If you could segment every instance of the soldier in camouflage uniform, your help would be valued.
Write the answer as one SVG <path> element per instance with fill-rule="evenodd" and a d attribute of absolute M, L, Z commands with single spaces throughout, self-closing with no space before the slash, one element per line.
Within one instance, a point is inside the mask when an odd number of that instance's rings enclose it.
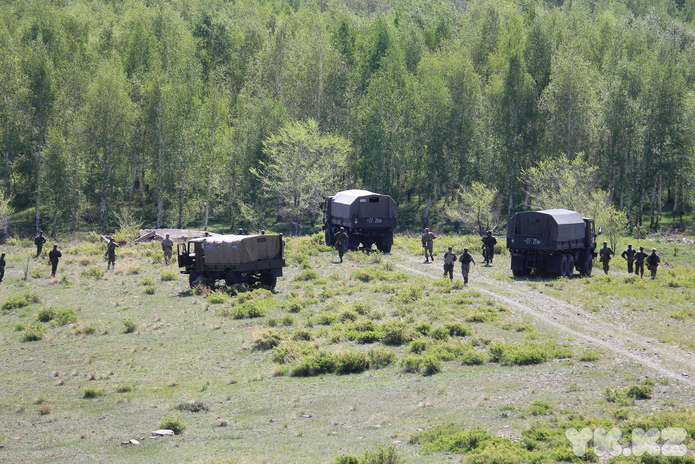
<path fill-rule="evenodd" d="M 161 244 L 164 255 L 165 263 L 167 266 L 170 264 L 173 252 L 173 248 L 174 244 L 173 240 L 170 239 L 170 235 L 166 233 L 165 239 L 162 240 Z"/>
<path fill-rule="evenodd" d="M 634 272 L 642 277 L 644 273 L 644 265 L 645 261 L 648 256 L 644 251 L 644 247 L 640 246 L 639 251 L 635 255 L 635 267 Z"/>
<path fill-rule="evenodd" d="M 424 263 L 429 263 L 430 259 L 434 262 L 433 249 L 433 241 L 437 236 L 427 228 L 425 228 L 421 238 L 422 244 L 424 251 L 425 259 Z"/>
<path fill-rule="evenodd" d="M 34 242 L 35 245 L 37 250 L 36 256 L 37 258 L 41 255 L 43 246 L 45 244 L 47 240 L 43 234 L 43 231 L 39 231 L 39 234 L 35 237 Z"/>
<path fill-rule="evenodd" d="M 655 279 L 660 261 L 660 257 L 656 254 L 656 248 L 653 248 L 651 253 L 646 259 L 647 264 L 651 274 L 651 279 Z"/>
<path fill-rule="evenodd" d="M 603 242 L 603 247 L 599 251 L 599 259 L 603 264 L 603 269 L 605 274 L 608 274 L 609 270 L 609 263 L 613 255 L 615 254 L 613 250 L 608 246 L 607 242 Z"/>
<path fill-rule="evenodd" d="M 6 262 L 5 257 L 5 253 L 2 253 L 0 256 L 0 282 L 2 282 L 4 277 Z"/>
<path fill-rule="evenodd" d="M 448 274 L 451 280 L 453 280 L 453 276 L 454 264 L 457 260 L 457 256 L 452 250 L 454 249 L 451 247 L 449 247 L 447 252 L 444 255 L 444 278 Z"/>
<path fill-rule="evenodd" d="M 335 246 L 338 251 L 340 263 L 344 262 L 343 261 L 343 257 L 347 247 L 349 237 L 347 232 L 346 232 L 344 227 L 341 227 L 339 231 L 334 235 L 335 241 Z"/>
<path fill-rule="evenodd" d="M 628 245 L 627 249 L 622 252 L 621 257 L 623 257 L 627 262 L 627 269 L 628 273 L 633 273 L 633 267 L 634 259 L 636 252 L 633 248 L 631 244 L 628 244 Z"/>
<path fill-rule="evenodd" d="M 51 265 L 51 277 L 55 277 L 60 258 L 62 257 L 62 253 L 58 249 L 58 244 L 54 244 L 53 249 L 48 253 L 49 261 Z"/>
<path fill-rule="evenodd" d="M 115 269 L 116 252 L 115 251 L 117 247 L 119 247 L 118 243 L 115 242 L 114 238 L 111 238 L 107 246 L 107 250 L 105 254 L 107 258 L 107 269 Z"/>
<path fill-rule="evenodd" d="M 464 248 L 463 253 L 459 256 L 459 261 L 461 264 L 461 268 L 464 284 L 468 284 L 468 278 L 470 269 L 470 265 L 472 262 L 475 266 L 475 262 L 472 255 L 468 252 L 468 248 Z"/>
<path fill-rule="evenodd" d="M 494 255 L 494 247 L 497 243 L 496 237 L 492 236 L 492 231 L 488 230 L 485 236 L 481 239 L 483 243 L 483 257 L 487 265 L 492 264 Z"/>

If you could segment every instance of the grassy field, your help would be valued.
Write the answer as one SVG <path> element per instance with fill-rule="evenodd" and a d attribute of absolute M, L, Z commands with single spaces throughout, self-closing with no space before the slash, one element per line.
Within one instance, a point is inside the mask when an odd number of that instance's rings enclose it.
<path fill-rule="evenodd" d="M 440 252 L 435 264 L 423 265 L 417 237 L 399 237 L 391 255 L 349 253 L 344 264 L 315 237 L 287 238 L 287 268 L 275 291 L 201 288 L 192 293 L 174 265 L 165 267 L 158 245 L 125 246 L 119 252 L 115 271 L 106 271 L 103 244 L 86 239 L 67 245 L 55 280 L 45 257 L 36 260 L 29 242 L 1 247 L 9 259 L 5 279 L 0 285 L 0 383 L 0 463 L 144 462 L 191 463 L 340 463 L 543 462 L 599 460 L 597 455 L 575 456 L 564 430 L 616 426 L 626 435 L 636 427 L 684 427 L 691 435 L 695 430 L 693 371 L 666 375 L 647 364 L 569 332 L 505 302 L 541 297 L 575 305 L 580 314 L 660 344 L 660 350 L 694 349 L 695 248 L 681 240 L 667 237 L 633 243 L 661 249 L 664 267 L 656 281 L 629 276 L 618 258 L 611 273 L 586 279 L 511 279 L 506 255 L 497 256 L 494 266 L 475 266 L 469 287 L 441 277 L 441 255 L 446 247 L 478 246 L 477 237 L 439 237 Z M 153 430 L 172 427 L 182 432 L 173 437 L 148 438 Z M 539 298 L 537 310 L 549 310 Z M 141 444 L 122 444 L 134 438 Z M 621 461 L 638 462 L 634 456 Z"/>

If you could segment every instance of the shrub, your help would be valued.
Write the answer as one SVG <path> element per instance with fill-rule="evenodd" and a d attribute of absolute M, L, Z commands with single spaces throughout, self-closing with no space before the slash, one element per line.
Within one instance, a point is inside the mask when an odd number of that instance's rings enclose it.
<path fill-rule="evenodd" d="M 45 327 L 39 322 L 31 322 L 22 326 L 20 338 L 23 342 L 37 341 L 43 339 L 45 332 Z"/>
<path fill-rule="evenodd" d="M 82 269 L 81 275 L 85 277 L 92 277 L 96 280 L 97 280 L 101 279 L 104 275 L 104 271 L 101 267 L 97 266 L 91 266 L 87 268 L 83 270 Z"/>
<path fill-rule="evenodd" d="M 346 352 L 335 355 L 335 371 L 339 374 L 345 374 L 358 373 L 362 372 L 368 368 L 369 364 L 367 355 L 362 352 Z"/>
<path fill-rule="evenodd" d="M 137 325 L 132 321 L 128 319 L 123 319 L 122 322 L 125 326 L 124 331 L 126 333 L 132 333 L 136 331 L 137 327 Z"/>
<path fill-rule="evenodd" d="M 209 407 L 201 401 L 193 400 L 185 403 L 181 403 L 175 407 L 180 411 L 195 412 L 193 413 L 201 412 L 205 412 L 209 411 Z"/>
<path fill-rule="evenodd" d="M 353 322 L 357 320 L 359 316 L 356 312 L 348 310 L 343 312 L 338 316 L 338 320 L 341 322 Z"/>
<path fill-rule="evenodd" d="M 120 385 L 115 387 L 115 391 L 118 393 L 126 393 L 131 392 L 135 390 L 135 387 L 131 385 Z"/>
<path fill-rule="evenodd" d="M 421 356 L 410 355 L 404 357 L 401 362 L 402 367 L 404 372 L 409 373 L 419 373 L 422 365 L 423 360 Z"/>
<path fill-rule="evenodd" d="M 386 448 L 380 446 L 374 451 L 366 451 L 362 459 L 362 464 L 404 464 L 405 461 L 397 454 L 395 446 L 392 445 Z"/>
<path fill-rule="evenodd" d="M 406 323 L 397 321 L 385 322 L 379 327 L 382 334 L 381 340 L 383 344 L 397 346 L 407 343 L 413 339 L 413 334 L 410 328 Z"/>
<path fill-rule="evenodd" d="M 302 329 L 298 330 L 293 334 L 292 339 L 296 341 L 311 341 L 313 338 L 312 332 L 309 330 L 305 329 Z"/>
<path fill-rule="evenodd" d="M 104 396 L 106 393 L 105 391 L 95 388 L 89 387 L 91 388 L 86 388 L 83 393 L 83 398 L 86 399 L 92 399 L 100 396 Z"/>
<path fill-rule="evenodd" d="M 63 309 L 58 311 L 57 311 L 53 320 L 52 323 L 57 326 L 63 326 L 68 324 L 77 322 L 77 315 L 75 311 L 71 309 Z"/>
<path fill-rule="evenodd" d="M 424 340 L 419 339 L 421 340 L 414 340 L 410 342 L 409 346 L 409 350 L 410 352 L 415 354 L 419 354 L 423 352 L 427 349 L 427 342 Z"/>
<path fill-rule="evenodd" d="M 445 325 L 445 327 L 448 331 L 450 336 L 468 336 L 472 333 L 471 329 L 467 326 L 463 324 L 459 323 L 450 323 Z"/>
<path fill-rule="evenodd" d="M 456 424 L 445 424 L 417 434 L 410 439 L 411 443 L 423 445 L 423 451 L 427 453 L 440 452 L 467 453 L 484 447 L 496 439 L 484 429 L 475 429 L 467 430 Z"/>
<path fill-rule="evenodd" d="M 436 340 L 444 341 L 448 339 L 449 337 L 449 330 L 444 327 L 435 327 L 437 328 L 433 328 L 430 332 L 430 337 Z"/>
<path fill-rule="evenodd" d="M 478 365 L 482 364 L 486 362 L 488 358 L 484 353 L 480 352 L 475 349 L 471 347 L 470 349 L 464 351 L 458 356 L 460 361 L 464 365 Z"/>
<path fill-rule="evenodd" d="M 304 269 L 293 279 L 296 281 L 310 281 L 318 279 L 318 272 L 312 269 Z"/>
<path fill-rule="evenodd" d="M 629 387 L 626 393 L 627 396 L 638 400 L 649 399 L 653 396 L 653 388 L 651 385 L 642 383 Z"/>
<path fill-rule="evenodd" d="M 536 400 L 529 406 L 528 411 L 532 416 L 537 416 L 551 414 L 554 408 L 549 402 L 541 400 Z"/>
<path fill-rule="evenodd" d="M 78 335 L 92 335 L 96 333 L 97 331 L 96 327 L 82 323 L 77 327 L 75 329 L 75 334 Z"/>
<path fill-rule="evenodd" d="M 173 271 L 168 270 L 164 270 L 161 275 L 161 281 L 174 281 L 178 280 L 178 274 Z"/>
<path fill-rule="evenodd" d="M 35 279 L 41 279 L 43 276 L 43 274 L 40 268 L 33 268 L 30 272 L 29 276 Z"/>
<path fill-rule="evenodd" d="M 596 352 L 592 351 L 587 351 L 579 357 L 579 361 L 586 362 L 592 362 L 601 359 L 601 355 Z"/>
<path fill-rule="evenodd" d="M 159 428 L 162 429 L 172 430 L 176 436 L 177 435 L 181 434 L 186 428 L 181 418 L 177 416 L 168 416 L 163 419 L 160 423 Z"/>
<path fill-rule="evenodd" d="M 152 295 L 156 293 L 156 288 L 153 286 L 146 286 L 144 290 L 144 293 L 148 295 Z"/>
<path fill-rule="evenodd" d="M 421 365 L 422 374 L 426 376 L 433 375 L 441 372 L 442 365 L 440 360 L 434 356 L 424 356 Z"/>
<path fill-rule="evenodd" d="M 496 343 L 490 346 L 489 351 L 492 362 L 501 362 L 507 365 L 525 365 L 538 364 L 546 361 L 548 357 L 547 349 L 537 344 L 531 344 L 517 345 Z"/>
<path fill-rule="evenodd" d="M 215 292 L 211 292 L 207 297 L 207 301 L 211 304 L 221 304 L 225 303 L 228 299 L 228 297 L 225 293 L 216 291 Z"/>
<path fill-rule="evenodd" d="M 335 460 L 333 464 L 360 464 L 360 460 L 356 456 L 348 455 L 344 455 L 340 456 Z"/>
<path fill-rule="evenodd" d="M 56 314 L 55 312 L 56 311 L 51 308 L 44 308 L 46 309 L 41 309 L 37 314 L 36 319 L 38 322 L 42 322 L 46 323 L 51 321 L 55 318 Z"/>
<path fill-rule="evenodd" d="M 139 284 L 143 286 L 150 286 L 154 285 L 154 279 L 151 277 L 147 277 L 140 280 Z"/>
<path fill-rule="evenodd" d="M 415 331 L 416 331 L 425 336 L 428 336 L 432 328 L 430 324 L 428 323 L 422 323 L 415 326 Z"/>
<path fill-rule="evenodd" d="M 395 361 L 396 356 L 394 352 L 389 349 L 381 347 L 377 347 L 368 351 L 367 356 L 369 360 L 369 367 L 372 369 L 380 369 L 387 366 L 391 364 Z"/>
<path fill-rule="evenodd" d="M 320 351 L 315 354 L 304 357 L 291 372 L 291 376 L 305 377 L 319 375 L 332 372 L 335 370 L 336 364 L 335 355 L 332 354 L 326 351 Z"/>
<path fill-rule="evenodd" d="M 274 348 L 280 345 L 285 338 L 281 332 L 277 330 L 268 330 L 260 334 L 252 344 L 253 349 L 258 350 L 269 350 Z"/>
<path fill-rule="evenodd" d="M 32 292 L 28 292 L 21 295 L 17 295 L 11 296 L 6 300 L 2 307 L 3 310 L 8 310 L 17 309 L 21 308 L 26 307 L 32 304 L 40 303 L 41 300 L 37 294 Z"/>
<path fill-rule="evenodd" d="M 137 265 L 133 265 L 133 266 L 128 267 L 126 273 L 128 275 L 135 275 L 141 273 L 143 270 L 141 266 Z"/>

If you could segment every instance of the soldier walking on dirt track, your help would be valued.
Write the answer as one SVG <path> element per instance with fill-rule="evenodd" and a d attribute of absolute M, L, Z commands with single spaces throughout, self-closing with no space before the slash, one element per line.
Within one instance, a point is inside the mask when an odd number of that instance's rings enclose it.
<path fill-rule="evenodd" d="M 633 248 L 631 244 L 628 244 L 628 245 L 627 249 L 622 252 L 621 257 L 623 257 L 627 262 L 627 269 L 628 273 L 633 273 L 633 265 L 636 252 Z"/>
<path fill-rule="evenodd" d="M 115 269 L 116 252 L 115 251 L 117 247 L 119 247 L 118 243 L 115 242 L 114 238 L 111 238 L 107 246 L 107 250 L 105 254 L 107 258 L 107 269 Z"/>
<path fill-rule="evenodd" d="M 640 246 L 638 251 L 635 255 L 635 268 L 634 272 L 642 277 L 644 273 L 644 267 L 645 261 L 648 256 L 644 251 L 644 247 Z"/>
<path fill-rule="evenodd" d="M 347 247 L 349 237 L 347 232 L 346 232 L 344 227 L 341 227 L 339 231 L 334 235 L 335 241 L 335 246 L 338 251 L 340 264 L 342 263 L 344 254 Z"/>
<path fill-rule="evenodd" d="M 453 280 L 453 276 L 454 264 L 457 260 L 457 255 L 452 251 L 453 249 L 452 247 L 448 247 L 448 251 L 444 255 L 444 278 L 448 274 L 450 279 Z"/>
<path fill-rule="evenodd" d="M 2 282 L 4 277 L 6 262 L 5 257 L 5 253 L 2 253 L 0 256 L 0 282 Z"/>
<path fill-rule="evenodd" d="M 36 255 L 37 258 L 41 255 L 43 247 L 47 240 L 43 234 L 43 231 L 39 231 L 38 235 L 35 237 L 34 242 L 35 245 L 37 250 Z"/>
<path fill-rule="evenodd" d="M 488 230 L 485 236 L 481 239 L 483 243 L 483 258 L 486 264 L 488 265 L 492 264 L 494 255 L 494 247 L 497 243 L 496 238 L 492 235 L 492 231 Z"/>
<path fill-rule="evenodd" d="M 62 253 L 58 249 L 58 245 L 54 243 L 53 249 L 49 252 L 48 257 L 49 255 L 49 261 L 51 265 L 51 277 L 55 277 L 60 258 L 62 257 Z"/>
<path fill-rule="evenodd" d="M 464 248 L 463 253 L 459 256 L 459 261 L 461 264 L 461 268 L 464 284 L 468 284 L 468 278 L 470 269 L 470 265 L 472 262 L 475 266 L 475 262 L 472 256 L 468 251 L 468 248 Z"/>
<path fill-rule="evenodd" d="M 425 228 L 421 238 L 423 249 L 424 247 L 424 253 L 425 259 L 424 263 L 429 263 L 431 259 L 434 262 L 433 249 L 433 241 L 437 236 L 427 228 Z"/>
<path fill-rule="evenodd" d="M 651 274 L 651 279 L 655 279 L 657 272 L 658 266 L 660 262 L 660 258 L 656 252 L 656 248 L 653 248 L 651 254 L 646 258 L 647 264 Z"/>
<path fill-rule="evenodd" d="M 168 267 L 170 264 L 173 252 L 173 248 L 174 242 L 170 239 L 170 235 L 166 233 L 165 239 L 162 240 L 161 244 L 164 255 L 165 263 Z"/>
<path fill-rule="evenodd" d="M 603 241 L 603 247 L 599 251 L 599 259 L 603 264 L 603 269 L 605 274 L 608 274 L 609 270 L 609 263 L 613 255 L 615 254 L 613 250 L 608 246 L 607 242 Z"/>

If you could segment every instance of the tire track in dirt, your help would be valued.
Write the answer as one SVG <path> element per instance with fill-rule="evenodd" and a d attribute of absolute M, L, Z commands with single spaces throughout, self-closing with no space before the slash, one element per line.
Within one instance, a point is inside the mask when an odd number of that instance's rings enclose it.
<path fill-rule="evenodd" d="M 528 315 L 556 330 L 585 341 L 645 366 L 658 373 L 672 379 L 676 379 L 690 385 L 695 385 L 695 379 L 689 378 L 689 373 L 695 366 L 695 355 L 675 346 L 663 344 L 657 340 L 639 334 L 617 325 L 601 321 L 593 314 L 580 307 L 572 305 L 551 296 L 529 290 L 524 286 L 515 286 L 511 283 L 499 281 L 477 273 L 475 284 L 468 287 L 491 297 L 508 307 Z M 432 278 L 440 278 L 442 274 L 417 269 L 413 266 L 419 262 L 411 258 L 397 257 L 404 262 L 394 264 L 410 273 Z M 653 352 L 655 356 L 645 355 L 643 351 Z"/>

